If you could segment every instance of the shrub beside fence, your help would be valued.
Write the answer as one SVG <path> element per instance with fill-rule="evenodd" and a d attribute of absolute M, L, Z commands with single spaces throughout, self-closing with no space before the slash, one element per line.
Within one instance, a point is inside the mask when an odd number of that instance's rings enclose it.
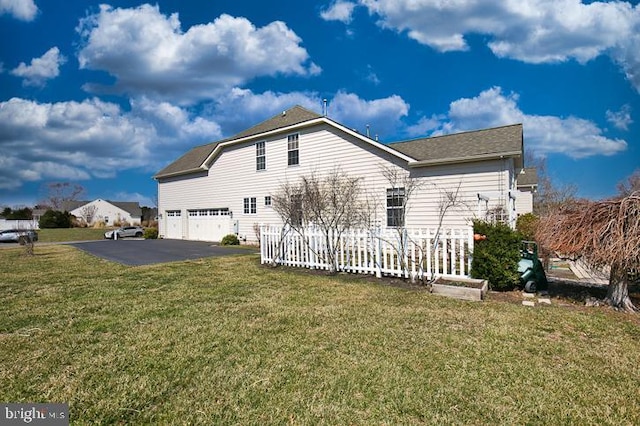
<path fill-rule="evenodd" d="M 460 229 L 441 229 L 439 234 L 433 229 L 403 230 L 351 230 L 340 235 L 330 234 L 326 235 L 318 229 L 310 227 L 301 230 L 272 226 L 261 226 L 260 233 L 261 262 L 297 267 L 376 275 L 380 277 L 384 275 L 422 280 L 430 280 L 437 276 L 453 278 L 458 277 L 469 277 L 473 247 L 473 231 L 471 227 Z M 332 269 L 331 260 L 335 262 Z"/>

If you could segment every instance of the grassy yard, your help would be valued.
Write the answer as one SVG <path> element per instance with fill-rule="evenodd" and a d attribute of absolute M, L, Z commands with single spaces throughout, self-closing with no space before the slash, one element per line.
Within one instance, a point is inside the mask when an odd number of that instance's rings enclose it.
<path fill-rule="evenodd" d="M 37 246 L 35 258 L 27 258 L 19 248 L 0 251 L 0 402 L 69 402 L 72 423 L 169 424 L 503 424 L 640 424 L 640 329 L 637 317 L 615 313 L 603 307 L 590 310 L 555 306 L 530 308 L 491 300 L 481 303 L 463 302 L 345 277 L 332 278 L 261 267 L 255 254 L 132 268 L 100 260 L 68 246 Z"/>
<path fill-rule="evenodd" d="M 39 242 L 57 242 L 78 241 L 82 241 L 103 239 L 106 229 L 88 228 L 63 228 L 59 229 L 42 229 L 38 230 Z"/>

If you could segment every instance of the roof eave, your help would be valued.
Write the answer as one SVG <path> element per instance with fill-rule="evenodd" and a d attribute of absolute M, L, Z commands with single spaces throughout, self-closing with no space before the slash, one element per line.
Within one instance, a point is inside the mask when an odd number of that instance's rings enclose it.
<path fill-rule="evenodd" d="M 424 160 L 409 162 L 409 167 L 415 168 L 416 167 L 421 167 L 437 165 L 443 165 L 475 162 L 496 159 L 519 157 L 522 155 L 521 151 L 510 151 L 508 152 L 494 153 L 464 157 L 455 157 L 440 159 Z"/>
<path fill-rule="evenodd" d="M 199 168 L 194 168 L 186 170 L 182 170 L 180 171 L 163 174 L 157 174 L 153 176 L 153 179 L 157 180 L 165 178 L 168 178 L 177 176 L 186 175 L 194 173 L 206 171 L 208 169 L 201 167 L 197 167 Z"/>
<path fill-rule="evenodd" d="M 200 169 L 205 170 L 209 170 L 209 165 L 222 149 L 226 147 L 253 140 L 267 138 L 275 134 L 288 132 L 302 128 L 309 127 L 317 124 L 324 123 L 336 128 L 384 151 L 401 159 L 410 163 L 417 160 L 404 154 L 386 145 L 366 137 L 357 132 L 350 129 L 336 122 L 325 117 L 319 117 L 314 119 L 309 120 L 272 130 L 224 142 L 218 143 L 213 150 L 207 157 L 201 165 Z"/>

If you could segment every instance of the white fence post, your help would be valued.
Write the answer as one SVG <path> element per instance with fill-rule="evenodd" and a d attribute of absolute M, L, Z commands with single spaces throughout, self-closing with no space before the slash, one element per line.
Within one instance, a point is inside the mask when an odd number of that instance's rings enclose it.
<path fill-rule="evenodd" d="M 399 232 L 392 230 L 386 232 L 380 229 L 358 230 L 346 230 L 336 242 L 337 234 L 329 235 L 329 243 L 319 229 L 312 227 L 293 232 L 277 226 L 260 225 L 260 255 L 262 264 L 273 263 L 299 267 L 330 270 L 332 266 L 338 271 L 372 274 L 379 278 L 385 275 L 416 279 L 433 279 L 438 275 L 468 277 L 471 267 L 473 248 L 473 233 L 471 227 L 464 229 L 441 229 L 439 233 L 431 229 L 424 229 Z"/>

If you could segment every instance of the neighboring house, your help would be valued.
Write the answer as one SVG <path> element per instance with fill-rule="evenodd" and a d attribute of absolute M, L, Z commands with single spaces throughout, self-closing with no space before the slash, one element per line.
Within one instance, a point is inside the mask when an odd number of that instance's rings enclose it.
<path fill-rule="evenodd" d="M 443 221 L 443 226 L 468 226 L 473 218 L 499 218 L 514 226 L 517 215 L 517 196 L 516 179 L 523 167 L 523 132 L 521 124 L 429 138 L 422 138 L 390 144 L 380 143 L 329 118 L 297 106 L 229 138 L 194 148 L 153 176 L 158 182 L 159 235 L 165 238 L 218 241 L 227 233 L 236 233 L 243 239 L 257 241 L 255 230 L 256 224 L 277 224 L 282 222 L 272 207 L 272 197 L 285 182 L 294 182 L 304 175 L 328 173 L 339 168 L 351 176 L 358 176 L 369 195 L 376 199 L 378 207 L 375 212 L 377 223 L 384 227 L 396 227 L 403 222 L 409 229 L 438 226 L 441 200 L 457 192 L 455 208 L 448 209 Z M 393 170 L 403 176 L 410 176 L 419 182 L 420 188 L 406 201 L 400 182 L 392 183 L 382 173 L 382 169 Z M 399 213 L 397 205 L 407 201 L 407 209 Z"/>
<path fill-rule="evenodd" d="M 533 212 L 533 198 L 534 194 L 537 190 L 538 182 L 537 172 L 536 168 L 525 168 L 518 174 L 517 181 L 517 189 L 518 191 L 516 199 L 516 209 L 518 216 L 524 214 Z"/>
<path fill-rule="evenodd" d="M 92 201 L 73 201 L 65 202 L 63 207 L 79 220 L 90 226 L 98 222 L 103 222 L 108 226 L 126 223 L 133 225 L 140 225 L 142 217 L 142 210 L 138 202 L 126 202 L 97 199 Z"/>

